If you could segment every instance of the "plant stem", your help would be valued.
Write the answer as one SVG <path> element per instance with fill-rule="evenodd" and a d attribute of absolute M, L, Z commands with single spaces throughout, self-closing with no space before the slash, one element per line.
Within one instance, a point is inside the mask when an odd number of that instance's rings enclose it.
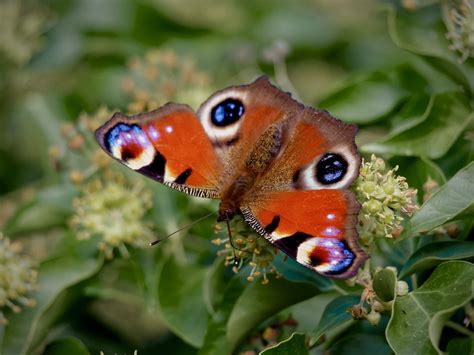
<path fill-rule="evenodd" d="M 348 292 L 337 285 L 335 284 L 333 284 L 333 289 L 337 292 L 342 295 L 345 295 L 350 294 Z"/>
<path fill-rule="evenodd" d="M 452 321 L 447 321 L 445 324 L 446 326 L 451 328 L 452 329 L 456 330 L 456 331 L 469 337 L 472 339 L 474 339 L 474 332 L 469 331 L 468 329 L 459 324 Z"/>
<path fill-rule="evenodd" d="M 417 289 L 418 287 L 418 283 L 417 279 L 416 274 L 412 274 L 410 277 L 411 281 L 412 281 L 412 285 L 413 289 Z"/>

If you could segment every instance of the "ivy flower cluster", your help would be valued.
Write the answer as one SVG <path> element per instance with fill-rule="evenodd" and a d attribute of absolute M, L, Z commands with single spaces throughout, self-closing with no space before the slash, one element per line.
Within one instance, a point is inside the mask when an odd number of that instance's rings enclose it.
<path fill-rule="evenodd" d="M 217 252 L 218 256 L 225 256 L 225 266 L 233 265 L 232 270 L 237 274 L 245 265 L 249 264 L 250 271 L 247 277 L 248 282 L 252 282 L 256 279 L 262 279 L 262 284 L 267 284 L 269 281 L 268 274 L 274 274 L 277 278 L 282 276 L 273 264 L 274 258 L 278 250 L 262 237 L 255 232 L 248 229 L 244 222 L 236 219 L 231 230 L 235 250 L 232 246 L 229 237 L 225 238 L 215 238 L 212 242 L 217 245 L 225 246 Z M 222 226 L 218 224 L 215 228 L 217 234 L 221 232 Z M 237 257 L 237 261 L 235 260 L 234 253 Z"/>
<path fill-rule="evenodd" d="M 94 138 L 93 132 L 111 116 L 112 112 L 104 107 L 100 107 L 93 115 L 84 113 L 80 115 L 77 123 L 67 123 L 61 127 L 61 134 L 66 139 L 65 150 L 58 146 L 50 147 L 50 157 L 57 170 L 66 172 L 69 179 L 78 189 L 79 196 L 73 202 L 74 214 L 69 222 L 78 239 L 85 240 L 95 237 L 99 240 L 98 247 L 108 260 L 114 257 L 114 249 L 118 249 L 122 256 L 128 256 L 127 245 L 143 248 L 152 237 L 151 230 L 144 221 L 144 216 L 152 205 L 152 199 L 151 192 L 145 189 L 142 182 L 133 183 L 115 170 L 112 161 L 98 145 Z"/>
<path fill-rule="evenodd" d="M 111 160 L 106 154 L 98 145 L 94 138 L 94 131 L 111 116 L 112 112 L 105 107 L 100 107 L 95 113 L 91 114 L 84 113 L 80 115 L 77 123 L 66 123 L 61 128 L 61 133 L 66 143 L 64 147 L 57 145 L 50 147 L 49 153 L 51 161 L 55 169 L 59 172 L 65 171 L 73 184 L 79 186 L 95 174 L 100 171 L 104 172 L 108 170 Z"/>
<path fill-rule="evenodd" d="M 128 110 L 132 113 L 155 109 L 168 102 L 185 103 L 195 108 L 204 101 L 212 90 L 210 87 L 210 81 L 207 75 L 196 68 L 194 62 L 189 58 L 183 57 L 171 50 L 162 50 L 154 49 L 147 52 L 143 58 L 137 57 L 130 60 L 128 64 L 129 69 L 129 73 L 122 83 L 122 87 L 125 93 L 132 97 L 132 101 L 128 106 Z"/>
<path fill-rule="evenodd" d="M 364 287 L 359 304 L 353 306 L 348 310 L 354 319 L 366 319 L 372 326 L 377 326 L 381 318 L 381 313 L 392 310 L 392 301 L 384 302 L 377 295 L 373 286 L 373 276 L 383 268 L 377 267 L 371 274 L 370 269 L 370 263 L 366 263 L 364 267 L 353 280 L 356 283 Z M 400 280 L 395 283 L 395 296 L 404 296 L 408 294 L 409 290 L 409 285 L 404 281 Z M 397 276 L 398 271 L 395 267 L 389 266 L 384 268 L 391 271 Z"/>
<path fill-rule="evenodd" d="M 37 282 L 38 274 L 35 268 L 34 262 L 29 258 L 20 254 L 19 244 L 15 243 L 11 243 L 9 239 L 5 237 L 0 232 L 0 325 L 5 324 L 8 322 L 4 312 L 8 309 L 16 313 L 21 312 L 21 306 L 31 307 L 35 305 L 35 300 L 29 296 L 33 292 L 38 288 Z"/>
<path fill-rule="evenodd" d="M 75 213 L 70 220 L 70 225 L 76 232 L 77 238 L 81 240 L 87 240 L 93 237 L 99 237 L 98 248 L 110 260 L 114 255 L 114 249 L 118 249 L 122 256 L 128 257 L 129 253 L 126 246 L 143 247 L 147 245 L 153 237 L 153 233 L 144 220 L 145 215 L 152 206 L 152 197 L 151 192 L 145 189 L 143 184 L 139 182 L 132 184 L 121 175 L 116 173 L 112 173 L 106 177 L 106 183 L 99 178 L 94 179 L 81 188 L 81 195 L 72 201 Z"/>
<path fill-rule="evenodd" d="M 16 1 L 4 1 L 0 2 L 0 56 L 5 58 L 14 65 L 21 66 L 25 65 L 31 58 L 41 47 L 43 43 L 43 35 L 46 29 L 46 26 L 50 16 L 45 8 L 33 2 L 18 0 Z"/>
<path fill-rule="evenodd" d="M 373 154 L 370 161 L 363 161 L 360 170 L 359 176 L 352 188 L 356 194 L 357 199 L 362 205 L 361 213 L 359 215 L 359 238 L 363 244 L 369 245 L 375 237 L 385 237 L 392 238 L 400 235 L 402 229 L 401 222 L 405 216 L 411 216 L 417 205 L 415 201 L 417 190 L 410 188 L 407 183 L 405 178 L 395 174 L 399 167 L 388 170 L 383 159 L 377 157 Z"/>
<path fill-rule="evenodd" d="M 456 0 L 454 1 L 447 1 L 443 3 L 443 17 L 447 29 L 446 38 L 451 41 L 450 49 L 461 54 L 460 62 L 464 62 L 469 58 L 474 57 L 474 0 Z"/>

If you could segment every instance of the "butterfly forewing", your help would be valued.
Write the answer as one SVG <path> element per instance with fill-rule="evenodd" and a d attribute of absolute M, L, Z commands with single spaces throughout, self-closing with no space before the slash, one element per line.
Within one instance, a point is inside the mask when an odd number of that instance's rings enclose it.
<path fill-rule="evenodd" d="M 212 145 L 195 114 L 189 107 L 184 105 L 169 104 L 159 109 L 130 117 L 117 113 L 105 124 L 96 131 L 96 136 L 99 143 L 106 152 L 114 158 L 130 168 L 171 187 L 195 196 L 211 198 L 218 198 L 221 182 L 221 164 L 213 149 Z"/>

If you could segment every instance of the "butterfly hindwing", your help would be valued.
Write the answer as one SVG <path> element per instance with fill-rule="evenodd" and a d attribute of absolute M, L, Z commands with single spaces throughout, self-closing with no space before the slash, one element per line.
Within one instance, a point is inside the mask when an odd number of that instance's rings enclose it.
<path fill-rule="evenodd" d="M 353 194 L 347 189 L 358 175 L 360 160 L 354 141 L 356 127 L 338 120 L 325 111 L 306 107 L 300 114 L 292 119 L 286 127 L 288 138 L 278 155 L 259 178 L 242 203 L 241 210 L 245 219 L 254 229 L 287 254 L 302 264 L 326 276 L 338 278 L 347 278 L 353 276 L 362 262 L 368 257 L 358 243 L 358 237 L 356 229 L 357 217 L 360 207 Z"/>
<path fill-rule="evenodd" d="M 333 189 L 321 189 L 323 190 L 290 191 L 277 191 L 269 192 L 265 195 L 265 199 L 246 201 L 241 210 L 247 223 L 258 232 L 264 236 L 274 245 L 303 265 L 317 272 L 329 277 L 340 278 L 347 278 L 353 276 L 362 262 L 367 258 L 367 254 L 358 246 L 356 229 L 357 215 L 360 207 L 353 194 L 348 191 Z"/>
<path fill-rule="evenodd" d="M 185 105 L 168 104 L 156 110 L 128 117 L 121 113 L 117 113 L 105 124 L 96 131 L 96 138 L 104 150 L 115 159 L 132 169 L 176 189 L 195 196 L 213 198 L 219 198 L 221 164 L 203 128 L 192 109 Z"/>
<path fill-rule="evenodd" d="M 357 129 L 355 125 L 347 124 L 334 118 L 324 110 L 316 110 L 307 106 L 298 116 L 293 118 L 286 127 L 288 139 L 278 155 L 265 173 L 259 179 L 255 184 L 265 189 L 282 190 L 346 189 L 358 175 L 360 160 L 354 140 Z"/>

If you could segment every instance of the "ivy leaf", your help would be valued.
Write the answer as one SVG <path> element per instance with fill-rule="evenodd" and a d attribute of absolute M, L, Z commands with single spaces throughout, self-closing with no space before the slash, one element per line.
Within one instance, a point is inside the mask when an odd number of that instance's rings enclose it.
<path fill-rule="evenodd" d="M 433 195 L 431 199 L 424 203 L 420 210 L 416 212 L 406 225 L 401 237 L 404 238 L 416 235 L 421 232 L 431 230 L 448 222 L 465 218 L 472 217 L 474 213 L 474 162 L 471 162 L 469 165 L 462 169 Z"/>
<path fill-rule="evenodd" d="M 334 116 L 345 121 L 360 124 L 370 123 L 376 121 L 392 111 L 399 103 L 402 99 L 408 95 L 408 92 L 395 85 L 385 73 L 376 73 L 366 78 L 355 82 L 345 87 L 318 103 L 318 107 L 328 110 Z"/>
<path fill-rule="evenodd" d="M 413 12 L 405 11 L 390 11 L 388 19 L 389 31 L 390 36 L 397 46 L 416 54 L 430 59 L 428 62 L 436 69 L 451 78 L 452 80 L 461 85 L 471 92 L 473 92 L 474 82 L 473 68 L 467 63 L 461 64 L 456 54 L 449 49 L 450 44 L 446 38 L 446 29 L 440 17 L 441 10 L 438 4 L 437 5 L 420 8 Z"/>
<path fill-rule="evenodd" d="M 83 343 L 79 339 L 72 337 L 66 337 L 64 338 L 58 339 L 49 344 L 44 351 L 43 355 L 61 355 L 65 354 L 72 355 L 89 355 L 90 353 Z"/>
<path fill-rule="evenodd" d="M 406 103 L 402 106 L 398 112 L 394 112 L 390 120 L 391 128 L 390 132 L 390 136 L 394 136 L 402 132 L 423 122 L 427 118 L 422 114 L 424 114 L 432 99 L 430 94 L 422 92 L 420 93 L 416 93 L 409 98 Z"/>
<path fill-rule="evenodd" d="M 472 286 L 474 271 L 474 264 L 462 261 L 449 261 L 439 265 L 425 283 L 419 288 L 404 296 L 396 298 L 393 304 L 392 315 L 386 330 L 387 341 L 395 353 L 437 354 L 439 352 L 438 345 L 444 321 L 448 319 L 453 312 L 470 300 L 473 296 Z"/>
<path fill-rule="evenodd" d="M 291 308 L 291 312 L 292 316 L 297 322 L 296 332 L 309 333 L 314 330 L 316 324 L 317 325 L 321 319 L 322 315 L 328 304 L 341 295 L 335 292 L 324 292 L 304 301 L 294 305 Z M 307 311 L 311 309 L 311 312 Z"/>
<path fill-rule="evenodd" d="M 316 328 L 312 333 L 311 337 L 310 346 L 316 343 L 322 335 L 331 330 L 342 325 L 354 321 L 351 315 L 348 311 L 349 308 L 356 304 L 360 303 L 360 296 L 354 295 L 345 295 L 337 298 L 330 303 L 326 308 L 323 313 L 321 320 Z"/>
<path fill-rule="evenodd" d="M 225 277 L 227 267 L 225 265 L 225 258 L 218 258 L 214 263 L 208 270 L 205 277 L 204 281 L 203 292 L 204 301 L 206 305 L 207 309 L 210 314 L 215 314 L 218 306 L 222 301 L 226 284 L 228 281 Z"/>
<path fill-rule="evenodd" d="M 365 152 L 384 154 L 392 154 L 406 156 L 422 156 L 434 159 L 442 157 L 456 141 L 468 124 L 474 122 L 474 115 L 467 99 L 462 93 L 456 92 L 447 92 L 433 95 L 429 105 L 426 110 L 415 125 L 409 125 L 403 130 L 399 130 L 382 141 L 377 143 L 370 143 L 363 146 L 361 150 Z"/>
<path fill-rule="evenodd" d="M 72 199 L 77 192 L 72 186 L 66 185 L 49 187 L 39 191 L 34 201 L 30 202 L 19 208 L 15 215 L 10 219 L 5 227 L 5 233 L 10 235 L 18 233 L 26 233 L 38 231 L 57 226 L 64 225 L 66 217 L 71 214 L 72 210 L 71 203 Z"/>
<path fill-rule="evenodd" d="M 418 190 L 418 198 L 421 200 L 423 196 L 423 185 L 430 179 L 434 180 L 440 187 L 446 183 L 446 179 L 443 172 L 437 164 L 427 158 L 421 157 L 422 158 L 414 157 L 398 157 L 396 158 L 390 159 L 390 165 L 394 166 L 398 165 L 399 167 L 397 174 L 405 177 L 410 187 L 414 188 Z"/>
<path fill-rule="evenodd" d="M 283 341 L 276 345 L 266 349 L 259 354 L 263 355 L 308 355 L 309 352 L 305 344 L 305 335 L 303 334 L 293 333 L 289 338 Z"/>
<path fill-rule="evenodd" d="M 75 258 L 70 255 L 44 261 L 40 266 L 38 272 L 38 280 L 39 290 L 32 295 L 36 302 L 36 306 L 29 308 L 25 306 L 19 314 L 11 314 L 7 316 L 9 323 L 6 327 L 1 342 L 1 353 L 10 354 L 24 354 L 29 352 L 30 347 L 34 345 L 35 333 L 39 331 L 45 332 L 45 329 L 38 329 L 41 318 L 45 315 L 59 295 L 67 288 L 93 275 L 103 263 L 95 259 L 86 259 L 86 260 Z"/>
<path fill-rule="evenodd" d="M 474 258 L 474 243 L 470 242 L 452 241 L 444 241 L 440 242 L 436 242 L 428 244 L 420 248 L 409 258 L 400 271 L 400 279 L 417 272 L 428 269 L 433 268 L 444 261 Z"/>
<path fill-rule="evenodd" d="M 338 340 L 327 350 L 332 355 L 361 354 L 367 354 L 388 355 L 392 353 L 383 335 L 375 334 L 353 334 L 349 333 Z"/>
<path fill-rule="evenodd" d="M 447 178 L 451 178 L 461 169 L 467 165 L 474 160 L 474 140 L 469 137 L 468 134 L 463 134 L 443 157 L 435 161 L 438 166 L 440 166 Z"/>
<path fill-rule="evenodd" d="M 203 343 L 208 320 L 208 315 L 203 297 L 203 282 L 205 275 L 205 269 L 189 264 L 180 265 L 175 259 L 171 257 L 164 264 L 158 277 L 158 302 L 162 317 L 165 322 L 171 330 L 186 342 L 195 347 L 201 347 Z"/>
<path fill-rule="evenodd" d="M 235 275 L 228 283 L 225 289 L 220 304 L 215 308 L 215 312 L 211 314 L 207 331 L 204 339 L 204 343 L 199 352 L 199 355 L 205 355 L 224 354 L 231 353 L 230 344 L 228 339 L 226 325 L 235 304 L 248 284 L 247 281 Z"/>
<path fill-rule="evenodd" d="M 470 338 L 454 338 L 448 343 L 447 350 L 448 350 L 448 354 L 457 355 L 472 355 L 474 352 L 474 339 Z"/>
<path fill-rule="evenodd" d="M 273 262 L 274 266 L 282 273 L 285 279 L 290 281 L 297 282 L 307 282 L 312 284 L 316 286 L 320 291 L 325 292 L 329 292 L 335 288 L 334 280 L 328 278 L 316 273 L 313 271 L 303 266 L 295 260 L 290 258 L 285 258 L 284 253 L 278 253 L 275 258 Z"/>
<path fill-rule="evenodd" d="M 305 300 L 316 295 L 320 292 L 316 287 L 309 283 L 303 282 L 291 282 L 282 278 L 272 278 L 268 284 L 263 285 L 259 282 L 255 282 L 246 287 L 242 294 L 238 299 L 233 308 L 227 324 L 227 332 L 230 345 L 232 349 L 251 331 L 265 320 L 282 310 L 292 305 Z"/>

